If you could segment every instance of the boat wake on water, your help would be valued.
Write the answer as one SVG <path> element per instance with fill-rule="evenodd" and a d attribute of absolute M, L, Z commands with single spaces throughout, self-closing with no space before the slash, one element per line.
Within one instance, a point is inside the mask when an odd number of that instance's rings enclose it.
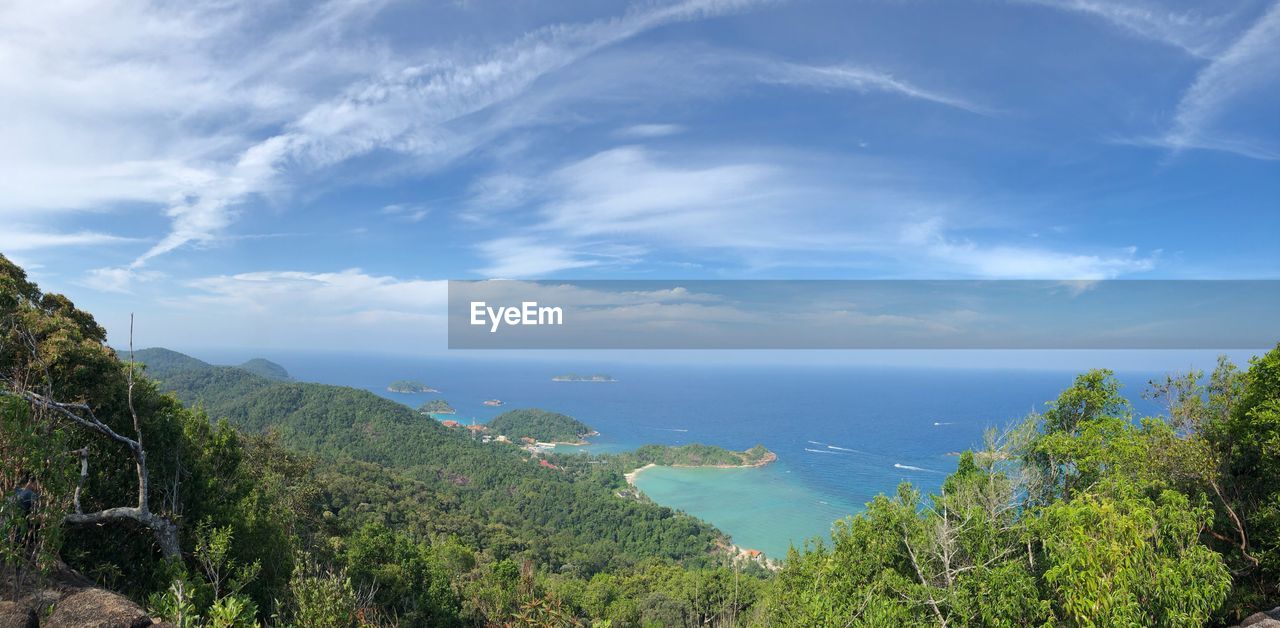
<path fill-rule="evenodd" d="M 823 454 L 835 455 L 839 455 L 839 452 L 833 451 L 815 449 L 809 448 L 803 449 L 808 452 Z"/>
<path fill-rule="evenodd" d="M 895 463 L 893 466 L 896 468 L 905 470 L 914 471 L 933 473 L 943 473 L 943 472 L 935 470 L 909 465 L 904 465 L 900 463 Z"/>

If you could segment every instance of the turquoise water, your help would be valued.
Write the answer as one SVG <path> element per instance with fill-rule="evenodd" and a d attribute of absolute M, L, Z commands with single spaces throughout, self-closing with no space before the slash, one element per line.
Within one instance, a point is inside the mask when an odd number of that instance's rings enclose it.
<path fill-rule="evenodd" d="M 813 489 L 792 477 L 793 473 L 783 461 L 763 467 L 732 469 L 654 467 L 637 474 L 635 485 L 654 501 L 712 522 L 731 535 L 734 543 L 742 548 L 763 550 L 768 558 L 784 559 L 789 545 L 802 546 L 805 540 L 818 536 L 826 537 L 832 521 L 859 510 L 861 505 Z"/>
<path fill-rule="evenodd" d="M 464 423 L 484 422 L 511 408 L 536 407 L 569 414 L 601 432 L 587 447 L 556 447 L 556 453 L 609 453 L 633 449 L 647 443 L 674 445 L 702 443 L 742 450 L 761 443 L 779 455 L 778 463 L 755 469 L 650 469 L 639 475 L 637 484 L 653 501 L 703 518 L 731 536 L 736 544 L 782 558 L 789 543 L 827 534 L 834 519 L 860 512 L 876 494 L 894 492 L 900 482 L 909 481 L 925 493 L 937 490 L 958 459 L 949 453 L 982 444 L 984 429 L 1009 425 L 1071 384 L 1073 371 L 904 369 L 834 366 L 735 366 L 604 364 L 572 361 L 520 362 L 420 359 L 384 356 L 289 354 L 267 356 L 284 365 L 296 379 L 360 387 L 414 408 L 431 399 L 445 398 L 459 413 L 440 416 Z M 1158 409 L 1139 397 L 1147 379 L 1160 373 L 1128 373 L 1120 375 L 1140 414 Z M 606 372 L 620 380 L 609 384 L 555 383 L 550 377 L 563 372 Z M 385 392 L 388 381 L 417 378 L 439 389 L 441 393 L 404 395 Z M 504 399 L 505 407 L 483 406 L 484 399 Z M 252 355 L 224 360 L 234 364 Z"/>

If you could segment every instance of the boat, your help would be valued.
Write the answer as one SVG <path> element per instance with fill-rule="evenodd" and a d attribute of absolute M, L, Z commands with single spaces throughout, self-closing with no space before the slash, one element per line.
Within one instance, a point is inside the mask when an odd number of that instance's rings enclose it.
<path fill-rule="evenodd" d="M 491 399 L 482 402 L 482 405 L 487 406 L 500 406 L 505 405 L 503 401 L 496 399 Z"/>

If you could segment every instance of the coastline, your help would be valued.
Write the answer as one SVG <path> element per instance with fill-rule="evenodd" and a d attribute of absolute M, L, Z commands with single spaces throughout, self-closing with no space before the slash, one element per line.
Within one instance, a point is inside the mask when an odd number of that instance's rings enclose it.
<path fill-rule="evenodd" d="M 776 453 L 771 451 L 760 460 L 752 463 L 733 465 L 718 464 L 716 465 L 697 465 L 687 464 L 659 465 L 656 463 L 650 463 L 638 468 L 624 474 L 624 478 L 630 486 L 635 486 L 634 482 L 639 473 L 648 469 L 659 466 L 665 466 L 673 468 L 697 468 L 730 469 L 756 468 L 765 466 L 779 459 Z"/>
<path fill-rule="evenodd" d="M 656 463 L 649 463 L 639 468 L 631 471 L 624 474 L 624 477 L 628 485 L 634 487 L 635 478 L 640 472 L 658 466 Z"/>

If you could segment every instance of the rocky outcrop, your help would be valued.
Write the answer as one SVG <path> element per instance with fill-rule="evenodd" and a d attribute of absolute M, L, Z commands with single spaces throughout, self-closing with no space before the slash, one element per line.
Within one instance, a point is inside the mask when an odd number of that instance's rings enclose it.
<path fill-rule="evenodd" d="M 1249 616 L 1240 623 L 1237 628 L 1280 628 L 1280 606 L 1269 611 L 1259 612 Z"/>
<path fill-rule="evenodd" d="M 149 626 L 161 626 L 133 601 L 119 594 L 100 588 L 82 576 L 64 567 L 56 570 L 38 586 L 19 595 L 15 601 L 12 591 L 5 591 L 0 606 L 0 628 L 143 628 Z"/>

